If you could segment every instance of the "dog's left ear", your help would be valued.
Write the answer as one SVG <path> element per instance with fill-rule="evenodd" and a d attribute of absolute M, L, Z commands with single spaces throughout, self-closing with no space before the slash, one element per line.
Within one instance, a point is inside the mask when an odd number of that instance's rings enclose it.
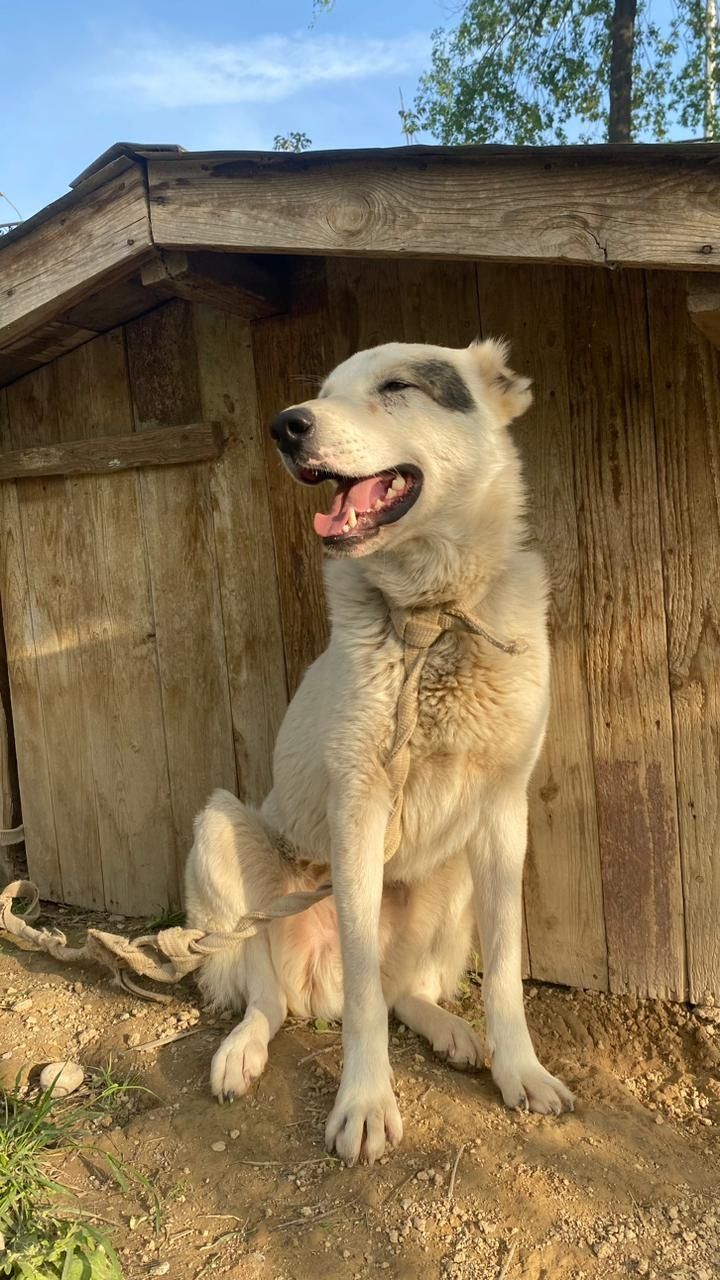
<path fill-rule="evenodd" d="M 469 347 L 477 364 L 478 371 L 489 390 L 495 394 L 498 410 L 505 423 L 512 421 L 526 411 L 532 403 L 531 380 L 514 372 L 507 363 L 510 349 L 507 340 L 491 338 L 486 340 L 476 339 Z"/>

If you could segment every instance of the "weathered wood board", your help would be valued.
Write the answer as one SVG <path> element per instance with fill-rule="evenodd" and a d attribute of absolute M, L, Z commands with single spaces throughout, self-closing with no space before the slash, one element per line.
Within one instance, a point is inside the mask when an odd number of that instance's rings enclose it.
<path fill-rule="evenodd" d="M 563 341 L 570 370 L 570 414 L 575 437 L 575 470 L 581 574 L 584 607 L 586 668 L 589 686 L 610 985 L 611 989 L 683 998 L 686 988 L 683 907 L 667 653 L 666 617 L 659 518 L 654 416 L 643 277 L 635 273 L 611 275 L 571 272 L 566 283 L 566 319 Z"/>
<path fill-rule="evenodd" d="M 720 986 L 720 354 L 690 321 L 685 309 L 683 278 L 650 276 L 648 282 L 650 329 L 658 451 L 658 477 L 669 660 L 685 914 L 690 999 L 697 1002 L 714 997 L 717 1003 Z"/>
<path fill-rule="evenodd" d="M 372 257 L 415 257 L 673 267 L 705 269 L 720 259 L 720 217 L 715 167 L 701 160 L 668 165 L 637 158 L 610 165 L 588 151 L 586 157 L 525 153 L 521 156 L 479 158 L 374 157 L 330 163 L 309 155 L 297 166 L 264 165 L 228 155 L 150 159 L 148 166 L 152 233 L 156 244 L 171 249 L 195 248 L 254 253 L 283 252 Z"/>
<path fill-rule="evenodd" d="M 485 265 L 478 268 L 478 291 L 484 336 L 509 336 L 512 341 L 511 365 L 533 376 L 534 405 L 512 430 L 522 454 L 529 491 L 529 520 L 534 540 L 546 561 L 550 585 L 549 621 L 553 656 L 550 718 L 544 750 L 533 775 L 530 791 L 530 838 L 525 880 L 526 915 L 532 976 L 594 988 L 607 989 L 607 958 L 588 693 L 584 653 L 583 600 L 578 546 L 577 503 L 573 471 L 574 429 L 569 409 L 568 372 L 564 339 L 564 274 L 550 268 L 534 268 L 532 276 L 523 268 Z"/>
<path fill-rule="evenodd" d="M 210 422 L 179 426 L 170 432 L 165 428 L 120 436 L 107 436 L 90 440 L 67 441 L 62 444 L 15 450 L 0 454 L 0 481 L 43 476 L 68 476 L 113 473 L 150 466 L 166 466 L 195 461 L 205 461 L 219 457 L 223 446 L 223 435 L 219 423 Z"/>
<path fill-rule="evenodd" d="M 87 196 L 86 201 L 67 209 L 63 216 L 42 221 L 2 249 L 2 273 L 6 284 L 0 316 L 0 348 L 10 347 L 101 285 L 108 285 L 123 278 L 151 251 L 152 245 L 144 177 L 140 166 L 118 163 L 119 172 Z"/>
<path fill-rule="evenodd" d="M 203 411 L 218 421 L 228 439 L 222 461 L 210 470 L 214 527 L 239 796 L 259 804 L 271 789 L 273 745 L 287 702 L 283 633 L 275 561 L 263 425 L 259 419 L 250 328 L 246 321 L 213 308 L 199 306 L 194 309 L 194 330 L 198 354 L 200 395 Z"/>
<path fill-rule="evenodd" d="M 328 630 L 321 574 L 321 549 L 312 528 L 312 515 L 327 494 L 324 489 L 313 491 L 292 483 L 266 430 L 263 434 L 270 508 L 285 655 L 288 695 L 292 696 L 310 662 L 326 647 Z M 302 290 L 303 306 L 295 312 L 254 325 L 253 345 L 260 419 L 264 426 L 283 408 L 315 395 L 322 379 L 332 364 L 327 318 L 325 281 L 321 263 L 318 272 L 310 272 Z"/>
<path fill-rule="evenodd" d="M 179 469 L 149 469 L 140 474 L 141 509 L 153 600 L 162 693 L 163 716 L 179 876 L 190 846 L 194 817 L 215 786 L 237 791 L 227 662 L 213 520 L 213 505 L 207 464 L 191 463 Z M 173 302 L 126 326 L 131 393 L 137 430 L 200 420 L 203 416 L 191 304 Z"/>

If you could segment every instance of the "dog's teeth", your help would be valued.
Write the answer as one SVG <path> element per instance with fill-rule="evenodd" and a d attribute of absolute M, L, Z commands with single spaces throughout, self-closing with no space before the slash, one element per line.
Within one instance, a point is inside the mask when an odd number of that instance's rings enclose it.
<path fill-rule="evenodd" d="M 342 528 L 342 532 L 345 533 L 349 533 L 350 531 L 350 525 L 349 523 L 345 523 L 345 524 Z"/>
<path fill-rule="evenodd" d="M 398 475 L 392 480 L 391 488 L 396 492 L 402 492 L 406 486 L 406 482 L 402 475 Z"/>
<path fill-rule="evenodd" d="M 354 508 L 350 506 L 348 514 L 348 524 L 350 528 L 355 528 L 357 524 L 357 517 Z"/>
<path fill-rule="evenodd" d="M 384 500 L 379 498 L 374 502 L 374 510 L 379 511 L 383 509 L 384 505 Z"/>

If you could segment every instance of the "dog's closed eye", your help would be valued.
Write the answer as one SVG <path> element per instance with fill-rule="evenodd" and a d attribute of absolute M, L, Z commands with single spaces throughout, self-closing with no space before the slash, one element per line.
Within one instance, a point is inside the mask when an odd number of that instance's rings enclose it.
<path fill-rule="evenodd" d="M 401 380 L 395 380 L 391 379 L 380 385 L 378 389 L 381 394 L 392 394 L 401 392 L 410 389 L 418 389 L 415 385 Z"/>

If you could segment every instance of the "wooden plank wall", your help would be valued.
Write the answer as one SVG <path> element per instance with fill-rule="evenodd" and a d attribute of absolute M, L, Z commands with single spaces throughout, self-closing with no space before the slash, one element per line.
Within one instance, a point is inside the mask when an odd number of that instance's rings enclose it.
<path fill-rule="evenodd" d="M 547 742 L 532 783 L 530 837 L 525 887 L 526 967 L 537 978 L 589 987 L 698 999 L 720 995 L 720 667 L 720 369 L 718 355 L 686 318 L 683 278 L 570 268 L 363 260 L 355 258 L 308 262 L 292 313 L 253 324 L 197 304 L 169 303 L 18 381 L 0 399 L 0 438 L 4 449 L 220 420 L 228 441 L 220 461 L 108 476 L 24 480 L 0 485 L 0 581 L 30 868 L 49 897 L 142 912 L 176 901 L 194 813 L 216 784 L 259 800 L 269 785 L 271 748 L 287 699 L 327 639 L 319 548 L 310 527 L 317 496 L 290 482 L 262 425 L 280 408 L 313 395 L 324 373 L 357 348 L 392 339 L 464 345 L 479 333 L 511 336 L 516 366 L 535 380 L 535 406 L 514 428 L 529 482 L 531 536 L 545 551 L 552 583 L 553 707 Z"/>
<path fill-rule="evenodd" d="M 213 418 L 223 426 L 228 441 L 220 461 L 107 475 L 25 480 L 0 484 L 0 581 L 30 873 L 48 898 L 145 915 L 179 902 L 182 870 L 192 836 L 192 819 L 213 787 L 224 786 L 258 801 L 270 785 L 270 750 L 287 698 L 274 574 L 261 586 L 271 548 L 263 447 L 259 431 L 248 323 L 184 303 L 173 303 L 110 333 L 11 385 L 0 401 L 0 430 L 4 448 L 105 436 Z"/>

